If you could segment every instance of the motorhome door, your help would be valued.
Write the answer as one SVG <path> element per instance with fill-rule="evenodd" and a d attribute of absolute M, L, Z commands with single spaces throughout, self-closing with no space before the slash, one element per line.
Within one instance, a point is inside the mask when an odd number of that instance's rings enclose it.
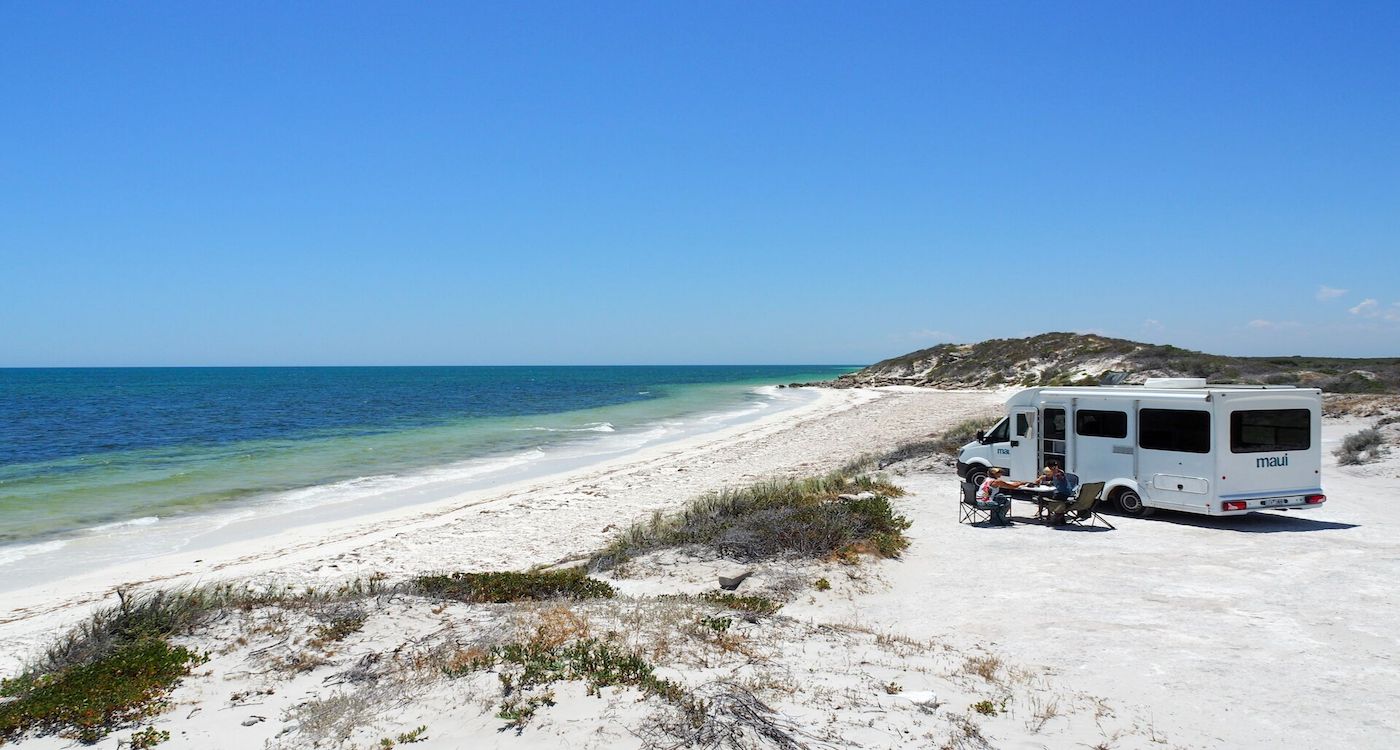
<path fill-rule="evenodd" d="M 1033 407 L 1018 407 L 1013 409 L 1010 418 L 1011 424 L 1010 455 L 1009 466 L 1011 479 L 1026 480 L 1035 478 L 1039 470 L 1039 464 L 1037 452 L 1037 442 L 1035 434 L 1037 410 Z"/>
<path fill-rule="evenodd" d="M 1070 466 L 1066 463 L 1067 441 L 1067 420 L 1065 408 L 1056 406 L 1046 406 L 1042 411 L 1041 432 L 1041 455 L 1046 465 L 1054 463 L 1068 470 Z"/>

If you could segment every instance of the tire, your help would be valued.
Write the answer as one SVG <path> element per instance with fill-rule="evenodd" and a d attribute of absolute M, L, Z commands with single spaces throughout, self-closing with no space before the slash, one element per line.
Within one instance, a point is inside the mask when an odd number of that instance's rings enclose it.
<path fill-rule="evenodd" d="M 1123 489 L 1116 495 L 1116 503 L 1123 514 L 1130 517 L 1139 518 L 1151 515 L 1152 509 L 1145 506 L 1140 496 L 1136 491 L 1129 489 Z"/>
<path fill-rule="evenodd" d="M 987 468 L 979 465 L 969 467 L 967 474 L 964 480 L 965 482 L 980 486 L 983 481 L 987 478 L 988 474 Z"/>

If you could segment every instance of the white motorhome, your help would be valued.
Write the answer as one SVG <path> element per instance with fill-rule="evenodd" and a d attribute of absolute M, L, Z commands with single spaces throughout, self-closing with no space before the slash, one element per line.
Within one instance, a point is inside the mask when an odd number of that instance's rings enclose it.
<path fill-rule="evenodd" d="M 1203 378 L 1149 378 L 1146 385 L 1032 388 L 1015 393 L 1006 403 L 1007 416 L 960 450 L 957 472 L 966 481 L 980 483 L 990 467 L 1000 467 L 1013 480 L 1032 480 L 1043 466 L 1055 461 L 1085 482 L 1105 482 L 1103 497 L 1129 515 L 1142 516 L 1157 508 L 1209 515 L 1237 515 L 1257 510 L 1315 508 L 1327 500 L 1321 490 L 1321 391 L 1284 386 L 1207 385 Z"/>

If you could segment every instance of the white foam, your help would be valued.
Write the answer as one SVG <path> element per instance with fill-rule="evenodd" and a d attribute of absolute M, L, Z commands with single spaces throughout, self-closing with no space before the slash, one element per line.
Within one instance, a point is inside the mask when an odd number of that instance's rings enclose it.
<path fill-rule="evenodd" d="M 517 428 L 520 431 L 566 432 L 615 432 L 615 427 L 608 422 L 587 423 L 589 424 L 579 427 L 544 427 L 540 426 Z"/>
<path fill-rule="evenodd" d="M 160 521 L 159 516 L 150 516 L 98 525 L 86 529 L 87 532 L 98 534 L 128 527 L 137 527 L 153 525 Z"/>
<path fill-rule="evenodd" d="M 8 565 L 36 555 L 57 551 L 67 545 L 67 540 L 53 540 L 48 542 L 20 545 L 9 547 L 0 547 L 0 565 Z"/>

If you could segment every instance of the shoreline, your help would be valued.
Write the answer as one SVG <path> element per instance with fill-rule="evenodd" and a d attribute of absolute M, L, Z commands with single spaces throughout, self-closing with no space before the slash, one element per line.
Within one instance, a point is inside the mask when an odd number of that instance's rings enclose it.
<path fill-rule="evenodd" d="M 18 579 L 30 582 L 23 589 L 60 580 L 82 570 L 118 568 L 143 560 L 188 554 L 194 558 L 233 544 L 257 544 L 264 538 L 305 527 L 327 528 L 353 524 L 366 517 L 392 517 L 480 491 L 492 491 L 518 483 L 543 479 L 633 456 L 652 448 L 676 445 L 802 408 L 821 397 L 812 391 L 794 398 L 770 385 L 744 388 L 753 399 L 738 403 L 716 403 L 712 407 L 676 416 L 666 416 L 616 429 L 608 422 L 593 422 L 587 427 L 516 427 L 516 431 L 537 431 L 561 434 L 556 442 L 490 451 L 482 454 L 401 471 L 391 470 L 255 494 L 218 506 L 160 515 L 147 513 L 0 545 L 0 595 L 7 596 L 21 587 L 7 584 Z M 534 417 L 530 421 L 597 415 L 584 411 Z M 133 554 L 132 546 L 138 544 L 149 548 Z"/>
<path fill-rule="evenodd" d="M 863 420 L 838 416 L 892 400 L 917 400 L 938 414 L 949 408 L 931 393 L 923 398 L 890 390 L 810 390 L 816 397 L 809 403 L 716 430 L 652 446 L 585 466 L 458 494 L 429 503 L 296 528 L 193 553 L 177 552 L 6 592 L 6 608 L 0 614 L 0 674 L 13 673 L 52 633 L 65 629 L 92 608 L 114 600 L 116 589 L 189 586 L 233 579 L 260 585 L 316 585 L 378 574 L 396 575 L 454 568 L 513 569 L 558 562 L 602 546 L 612 532 L 656 511 L 675 507 L 701 492 L 775 473 L 807 472 L 921 433 L 915 428 L 894 428 L 878 417 L 867 421 L 884 427 L 856 427 Z M 992 393 L 946 394 L 954 409 L 981 409 L 996 399 Z M 847 449 L 828 435 L 833 427 L 850 432 Z M 752 461 L 755 448 L 774 454 L 765 461 Z"/>

